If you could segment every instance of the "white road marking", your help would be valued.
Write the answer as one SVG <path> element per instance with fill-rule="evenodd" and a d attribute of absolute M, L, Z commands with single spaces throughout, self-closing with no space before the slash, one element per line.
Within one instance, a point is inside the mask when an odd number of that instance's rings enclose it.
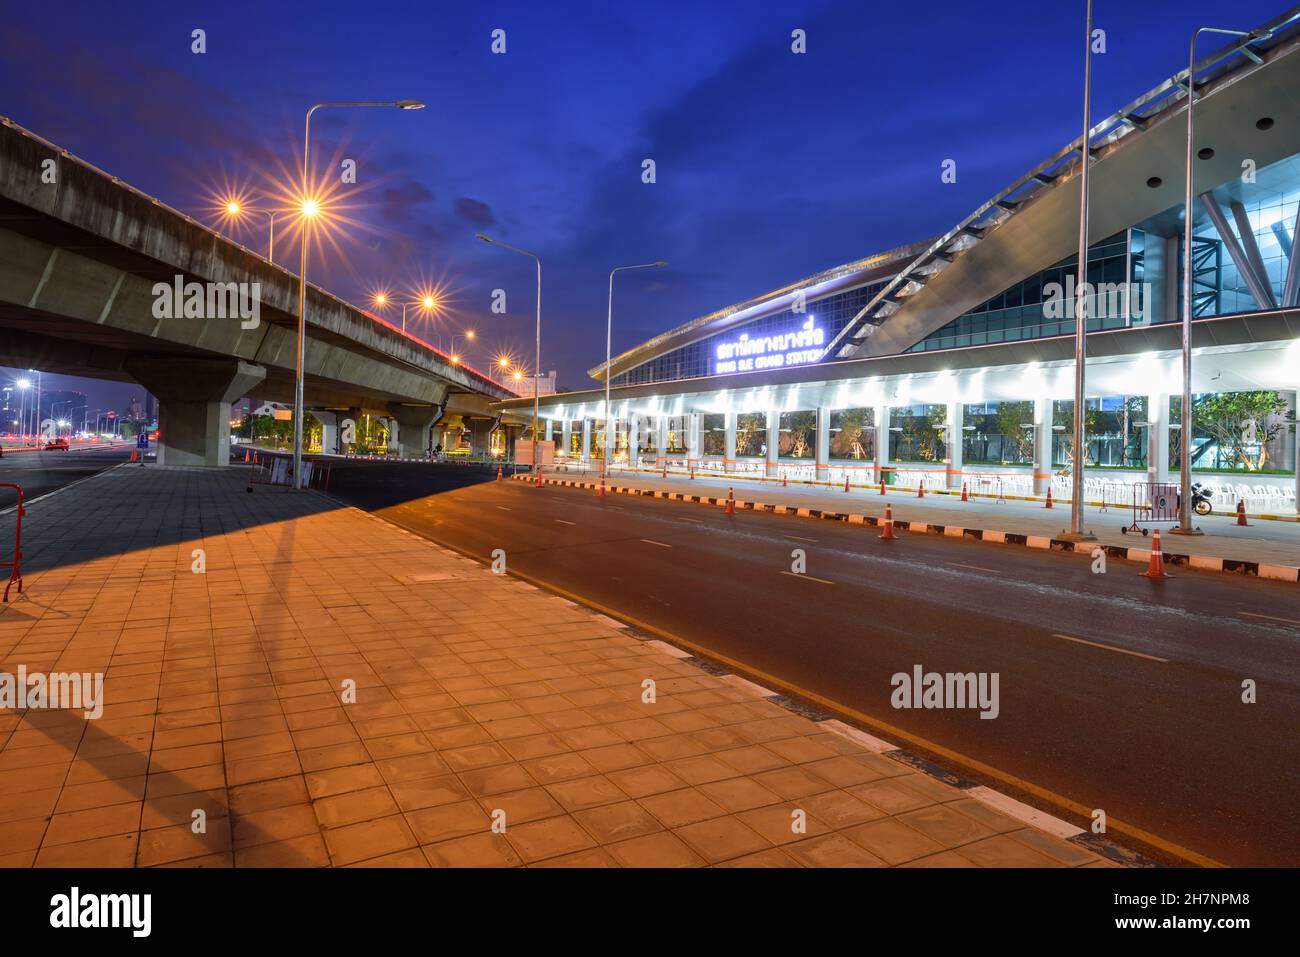
<path fill-rule="evenodd" d="M 555 521 L 563 524 L 570 525 L 576 525 L 575 522 L 559 519 L 555 519 Z"/>
<path fill-rule="evenodd" d="M 1168 659 L 1158 657 L 1088 640 L 1061 634 L 1053 634 L 1054 637 L 1102 649 L 1108 650 L 1162 663 L 1168 663 Z"/>
<path fill-rule="evenodd" d="M 798 574 L 788 571 L 782 570 L 781 574 L 800 579 L 806 579 L 834 586 L 835 582 L 819 578 L 805 574 Z"/>
<path fill-rule="evenodd" d="M 503 510 L 509 511 L 513 510 L 512 508 L 498 505 L 494 507 Z"/>
<path fill-rule="evenodd" d="M 995 573 L 1000 573 L 999 570 L 981 566 L 952 562 L 947 562 L 945 563 L 952 566 Z"/>
<path fill-rule="evenodd" d="M 672 548 L 673 546 L 668 544 L 652 540 L 646 539 L 641 539 L 642 542 L 654 545 L 665 548 Z"/>
<path fill-rule="evenodd" d="M 1300 620 L 1284 618 L 1275 616 L 1245 612 L 1239 612 L 1238 614 L 1245 616 L 1293 624 L 1300 625 Z"/>
<path fill-rule="evenodd" d="M 814 543 L 818 543 L 818 540 L 814 539 L 791 535 L 786 535 L 787 538 L 802 541 Z"/>

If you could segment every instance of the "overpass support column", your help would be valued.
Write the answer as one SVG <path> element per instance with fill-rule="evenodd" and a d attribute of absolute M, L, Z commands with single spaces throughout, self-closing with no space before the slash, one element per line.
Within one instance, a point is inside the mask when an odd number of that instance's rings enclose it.
<path fill-rule="evenodd" d="M 700 443 L 701 413 L 691 412 L 686 414 L 687 426 L 687 445 L 688 467 L 698 466 L 701 452 Z"/>
<path fill-rule="evenodd" d="M 958 489 L 962 486 L 964 425 L 964 406 L 960 401 L 947 403 L 946 425 L 947 445 L 946 487 Z"/>
<path fill-rule="evenodd" d="M 816 411 L 815 479 L 819 481 L 827 481 L 829 477 L 829 454 L 830 418 L 831 410 L 827 407 L 819 406 Z"/>
<path fill-rule="evenodd" d="M 572 445 L 572 421 L 566 417 L 562 424 L 561 434 L 562 446 L 560 452 L 560 457 L 566 460 L 568 459 Z"/>
<path fill-rule="evenodd" d="M 1147 397 L 1148 443 L 1147 457 L 1148 461 L 1148 482 L 1165 482 L 1169 469 L 1170 433 L 1169 408 L 1169 396 L 1165 394 L 1154 394 Z"/>
<path fill-rule="evenodd" d="M 736 446 L 737 414 L 733 412 L 726 412 L 724 416 L 724 470 L 729 472 L 735 469 L 737 451 Z"/>
<path fill-rule="evenodd" d="M 584 469 L 588 466 L 591 456 L 592 420 L 584 417 L 582 421 L 582 434 L 581 457 Z"/>
<path fill-rule="evenodd" d="M 432 447 L 431 429 L 442 416 L 443 408 L 435 405 L 418 406 L 389 403 L 389 411 L 397 426 L 399 456 L 413 456 L 427 454 Z"/>
<path fill-rule="evenodd" d="M 490 456 L 491 434 L 494 420 L 489 418 L 479 418 L 468 418 L 470 433 L 470 452 L 471 458 L 481 458 L 485 459 Z"/>
<path fill-rule="evenodd" d="M 338 452 L 338 414 L 327 411 L 317 410 L 312 413 L 322 424 L 322 452 L 326 454 L 334 454 Z"/>
<path fill-rule="evenodd" d="M 890 416 L 890 408 L 886 403 L 875 407 L 874 411 L 875 425 L 875 441 L 873 479 L 873 483 L 878 484 L 883 480 L 883 471 L 889 460 Z"/>
<path fill-rule="evenodd" d="M 766 459 L 765 474 L 769 477 L 774 477 L 778 474 L 779 462 L 780 412 L 776 410 L 768 410 L 766 414 Z"/>
<path fill-rule="evenodd" d="M 1050 486 L 1051 481 L 1053 432 L 1052 427 L 1052 410 L 1053 400 L 1049 398 L 1036 398 L 1034 402 L 1034 446 L 1033 495 L 1043 495 Z"/>
<path fill-rule="evenodd" d="M 159 445 L 157 459 L 159 465 L 220 467 L 229 464 L 229 424 L 232 402 L 249 393 L 265 380 L 265 368 L 235 359 L 190 359 L 167 357 L 140 356 L 127 359 L 124 368 L 159 400 Z"/>
<path fill-rule="evenodd" d="M 340 433 L 339 437 L 340 453 L 345 454 L 351 453 L 357 444 L 357 434 L 362 422 L 363 411 L 358 407 L 352 407 L 347 410 L 346 416 L 340 421 Z"/>
<path fill-rule="evenodd" d="M 656 467 L 663 469 L 666 462 L 668 453 L 668 434 L 669 416 L 661 413 L 656 419 L 656 438 L 655 442 L 656 452 Z"/>

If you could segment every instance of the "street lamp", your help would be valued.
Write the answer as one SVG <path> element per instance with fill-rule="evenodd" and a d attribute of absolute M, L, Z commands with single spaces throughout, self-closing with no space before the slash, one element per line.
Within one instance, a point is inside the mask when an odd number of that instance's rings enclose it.
<path fill-rule="evenodd" d="M 1092 24 L 1093 2 L 1087 0 L 1086 8 L 1083 113 L 1083 130 L 1080 145 L 1081 168 L 1080 185 L 1079 242 L 1075 297 L 1075 378 L 1072 485 L 1070 531 L 1062 537 L 1072 541 L 1092 541 L 1096 537 L 1082 528 L 1086 449 L 1085 442 L 1085 379 L 1087 316 L 1087 260 L 1088 248 L 1090 148 L 1090 109 Z"/>
<path fill-rule="evenodd" d="M 297 333 L 293 446 L 293 488 L 302 489 L 302 467 L 304 402 L 304 362 L 306 325 L 305 316 L 307 251 L 310 224 L 320 213 L 319 202 L 310 195 L 311 183 L 309 173 L 310 149 L 310 123 L 312 115 L 316 110 L 327 107 L 394 107 L 404 110 L 414 110 L 424 108 L 424 102 L 412 100 L 383 102 L 359 101 L 334 101 L 315 104 L 306 113 L 301 205 L 302 229 L 300 256 L 299 313 Z"/>
<path fill-rule="evenodd" d="M 1187 96 L 1184 247 L 1183 252 L 1183 305 L 1181 329 L 1182 370 L 1183 378 L 1181 402 L 1179 525 L 1171 530 L 1173 534 L 1194 535 L 1203 533 L 1191 525 L 1190 510 L 1192 414 L 1191 409 L 1191 330 L 1192 308 L 1193 184 L 1195 73 L 1195 53 L 1197 41 L 1202 33 L 1209 33 L 1261 39 L 1267 36 L 1267 32 L 1233 30 L 1203 27 L 1193 33 L 1189 46 L 1189 63 L 1186 81 Z"/>
<path fill-rule="evenodd" d="M 540 336 L 541 330 L 540 319 L 541 269 L 540 258 L 535 254 L 503 242 L 491 238 L 481 233 L 476 235 L 479 240 L 532 258 L 536 265 L 537 288 L 536 295 L 535 345 L 534 386 L 534 400 L 532 442 L 533 469 L 537 486 L 542 486 L 542 478 L 539 463 L 539 390 L 540 386 L 539 371 L 541 367 L 540 358 Z"/>
<path fill-rule="evenodd" d="M 229 218 L 237 220 L 246 214 L 264 213 L 268 216 L 269 228 L 269 237 L 267 261 L 274 264 L 275 210 L 263 210 L 251 209 L 245 206 L 237 199 L 231 199 L 226 202 L 224 208 L 225 215 Z"/>
<path fill-rule="evenodd" d="M 610 418 L 611 356 L 612 330 L 612 307 L 614 283 L 614 277 L 617 272 L 626 270 L 652 268 L 662 268 L 668 266 L 664 260 L 648 263 L 628 265 L 616 267 L 610 271 L 607 317 L 607 342 L 605 372 L 604 419 L 605 423 L 605 455 L 603 456 L 602 475 L 608 475 L 609 464 L 615 440 Z M 631 446 L 634 437 L 629 435 L 629 465 L 636 465 L 631 461 L 634 451 Z"/>

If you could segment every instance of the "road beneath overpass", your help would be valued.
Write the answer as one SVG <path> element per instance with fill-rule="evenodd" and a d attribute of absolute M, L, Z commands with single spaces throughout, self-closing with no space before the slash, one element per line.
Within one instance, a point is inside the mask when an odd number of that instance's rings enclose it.
<path fill-rule="evenodd" d="M 1180 568 L 1177 579 L 1157 584 L 1138 576 L 1136 565 L 1115 561 L 1099 576 L 1084 559 L 1051 552 L 912 534 L 889 546 L 870 528 L 667 502 L 491 480 L 494 473 L 449 466 L 346 462 L 334 465 L 331 493 L 428 538 L 488 561 L 493 549 L 505 549 L 509 569 L 648 629 L 675 636 L 750 673 L 837 703 L 877 729 L 887 725 L 930 742 L 939 763 L 1088 827 L 1088 819 L 1062 813 L 1060 799 L 1148 832 L 1165 842 L 1231 865 L 1300 864 L 1300 817 L 1289 798 L 1300 784 L 1293 753 L 1300 727 L 1300 592 L 1292 585 Z M 1001 710 L 996 720 L 982 720 L 974 710 L 897 710 L 890 706 L 891 676 L 920 664 L 928 672 L 998 672 Z M 1242 704 L 1242 681 L 1258 682 L 1259 703 Z M 806 552 L 807 575 L 791 575 L 792 550 Z"/>
<path fill-rule="evenodd" d="M 6 449 L 0 460 L 0 483 L 13 483 L 21 486 L 27 501 L 129 460 L 130 448 L 124 445 L 114 447 L 98 446 L 93 448 L 64 451 L 50 451 Z M 14 505 L 15 495 L 13 489 L 0 489 L 0 509 Z"/>

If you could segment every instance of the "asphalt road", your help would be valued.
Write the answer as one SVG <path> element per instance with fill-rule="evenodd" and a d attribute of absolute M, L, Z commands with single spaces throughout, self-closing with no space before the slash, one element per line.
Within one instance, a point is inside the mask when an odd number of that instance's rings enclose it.
<path fill-rule="evenodd" d="M 22 451 L 7 449 L 0 459 L 0 483 L 13 483 L 22 486 L 27 501 L 75 481 L 97 473 L 130 458 L 130 449 L 124 445 L 116 448 L 75 449 L 67 451 Z M 14 504 L 17 496 L 13 489 L 0 488 L 0 509 Z"/>
<path fill-rule="evenodd" d="M 1300 590 L 1295 585 L 1179 568 L 1173 581 L 1151 582 L 1131 563 L 1112 561 L 1101 575 L 1083 557 L 906 532 L 896 543 L 881 543 L 874 528 L 742 512 L 729 517 L 719 508 L 485 480 L 485 473 L 456 466 L 335 463 L 330 492 L 429 538 L 488 559 L 493 549 L 505 549 L 509 567 L 925 740 L 1215 860 L 1233 865 L 1297 865 L 1300 853 L 1296 744 L 1300 739 Z M 990 721 L 974 710 L 892 708 L 893 674 L 911 673 L 916 664 L 928 671 L 998 673 L 1000 713 Z M 1242 682 L 1256 682 L 1258 703 L 1242 703 Z M 806 574 L 791 574 L 794 548 L 806 555 Z M 1005 791 L 1008 786 L 976 771 L 967 775 Z M 1019 797 L 1051 810 L 1053 802 L 1021 791 Z"/>

